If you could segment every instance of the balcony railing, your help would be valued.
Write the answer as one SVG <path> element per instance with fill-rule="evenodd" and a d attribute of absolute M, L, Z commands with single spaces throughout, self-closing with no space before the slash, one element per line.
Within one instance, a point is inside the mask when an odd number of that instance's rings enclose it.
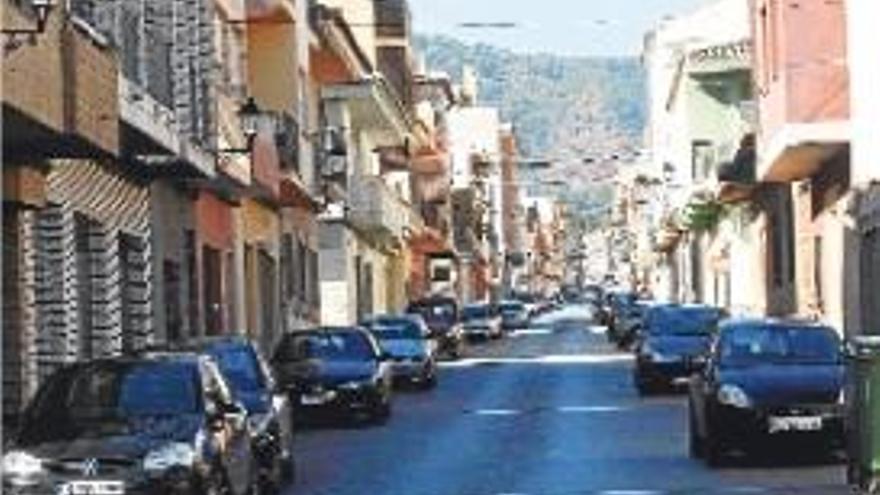
<path fill-rule="evenodd" d="M 411 208 L 378 176 L 357 177 L 352 183 L 349 193 L 349 219 L 356 228 L 368 234 L 388 240 L 401 238 L 405 228 L 411 228 L 414 216 Z"/>

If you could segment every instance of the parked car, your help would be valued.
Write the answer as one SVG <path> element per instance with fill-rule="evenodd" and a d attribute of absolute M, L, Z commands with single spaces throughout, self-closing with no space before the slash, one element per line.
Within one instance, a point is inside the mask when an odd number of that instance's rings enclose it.
<path fill-rule="evenodd" d="M 462 327 L 460 323 L 459 306 L 456 300 L 450 297 L 432 297 L 411 302 L 405 312 L 422 316 L 431 331 L 431 337 L 437 341 L 439 352 L 443 353 L 452 358 L 460 358 L 464 352 L 464 337 Z"/>
<path fill-rule="evenodd" d="M 501 315 L 501 325 L 503 330 L 514 330 L 527 328 L 530 320 L 527 308 L 523 302 L 513 300 L 508 301 L 502 301 L 499 306 Z"/>
<path fill-rule="evenodd" d="M 375 337 L 384 351 L 389 355 L 392 361 L 392 373 L 395 379 L 417 384 L 425 388 L 432 388 L 437 385 L 436 342 L 430 338 L 430 330 L 421 316 L 412 314 L 405 315 L 388 315 L 373 317 L 362 323 Z"/>
<path fill-rule="evenodd" d="M 215 360 L 232 390 L 234 397 L 242 403 L 247 411 L 252 435 L 253 450 L 258 462 L 263 493 L 273 493 L 279 491 L 285 483 L 292 481 L 294 473 L 292 409 L 287 395 L 277 388 L 272 372 L 262 355 L 253 343 L 242 337 L 208 337 L 188 342 L 184 348 L 208 355 Z"/>
<path fill-rule="evenodd" d="M 761 320 L 728 320 L 722 323 L 706 367 L 691 383 L 689 397 L 690 451 L 692 456 L 705 458 L 710 465 L 718 465 L 731 449 L 748 450 L 767 440 L 793 436 L 815 438 L 826 446 L 841 446 L 844 438 L 843 420 L 844 412 L 843 400 L 844 374 L 840 342 L 835 331 L 829 327 L 803 322 L 765 319 Z"/>
<path fill-rule="evenodd" d="M 305 331 L 288 333 L 283 336 L 273 355 L 272 365 L 281 388 L 288 391 L 295 406 L 302 412 L 316 409 L 358 415 L 364 414 L 375 422 L 384 422 L 390 417 L 392 406 L 392 373 L 388 355 L 382 352 L 377 340 L 365 329 L 358 327 L 331 327 Z"/>
<path fill-rule="evenodd" d="M 635 306 L 637 299 L 634 293 L 630 292 L 615 292 L 610 296 L 608 306 L 609 319 L 607 335 L 610 342 L 620 345 L 624 332 L 634 323 L 640 322 L 641 316 L 637 312 Z"/>
<path fill-rule="evenodd" d="M 530 318 L 533 318 L 540 315 L 546 308 L 543 304 L 542 297 L 537 294 L 531 293 L 521 293 L 516 296 L 515 299 L 523 303 Z"/>
<path fill-rule="evenodd" d="M 686 381 L 693 373 L 701 370 L 704 363 L 704 359 L 721 316 L 720 310 L 711 306 L 664 304 L 646 310 L 645 324 L 634 350 L 635 356 L 634 381 L 639 392 L 645 394 L 660 388 Z"/>
<path fill-rule="evenodd" d="M 502 336 L 501 325 L 501 318 L 496 306 L 489 303 L 476 303 L 465 305 L 462 310 L 462 325 L 465 336 L 472 339 L 477 338 L 498 338 Z"/>
<path fill-rule="evenodd" d="M 227 493 L 245 495 L 257 489 L 258 473 L 252 453 L 251 433 L 245 408 L 236 402 L 216 363 L 210 357 L 194 354 L 174 354 L 147 358 L 120 358 L 79 363 L 62 368 L 45 381 L 24 413 L 20 427 L 5 450 L 2 473 L 3 493 L 92 494 L 153 493 L 180 495 Z"/>

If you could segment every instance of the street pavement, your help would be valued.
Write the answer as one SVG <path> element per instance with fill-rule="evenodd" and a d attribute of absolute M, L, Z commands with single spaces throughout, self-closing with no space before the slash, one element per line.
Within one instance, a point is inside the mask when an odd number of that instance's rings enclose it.
<path fill-rule="evenodd" d="M 678 394 L 640 399 L 630 384 L 631 358 L 608 347 L 601 328 L 590 325 L 583 310 L 572 307 L 545 318 L 541 327 L 518 332 L 502 341 L 473 346 L 465 360 L 443 364 L 439 388 L 430 392 L 403 392 L 396 394 L 393 418 L 382 427 L 322 423 L 304 430 L 297 436 L 298 482 L 287 493 L 318 495 L 574 495 L 778 494 L 833 495 L 846 493 L 843 464 L 832 454 L 796 456 L 792 449 L 782 449 L 762 459 L 734 460 L 728 468 L 712 470 L 687 456 L 686 399 Z"/>

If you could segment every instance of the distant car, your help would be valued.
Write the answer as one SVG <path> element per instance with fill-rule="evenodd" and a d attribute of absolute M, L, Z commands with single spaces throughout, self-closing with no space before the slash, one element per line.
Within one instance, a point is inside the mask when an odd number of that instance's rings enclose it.
<path fill-rule="evenodd" d="M 412 314 L 405 315 L 389 315 L 379 316 L 366 320 L 363 324 L 376 338 L 384 351 L 390 356 L 392 363 L 392 372 L 395 379 L 416 383 L 425 388 L 433 388 L 437 383 L 436 344 L 430 337 L 430 331 L 421 316 Z"/>
<path fill-rule="evenodd" d="M 292 480 L 294 473 L 294 463 L 292 449 L 293 438 L 292 409 L 287 395 L 278 390 L 272 372 L 260 352 L 253 343 L 242 337 L 207 337 L 186 343 L 185 348 L 206 354 L 215 360 L 232 390 L 234 396 L 246 408 L 253 438 L 253 450 L 259 464 L 261 485 L 265 494 L 279 492 L 283 485 Z"/>
<path fill-rule="evenodd" d="M 407 306 L 406 313 L 421 315 L 430 329 L 432 338 L 436 340 L 439 351 L 453 358 L 460 358 L 464 352 L 464 336 L 460 321 L 459 306 L 456 300 L 450 297 L 432 297 L 413 301 Z"/>
<path fill-rule="evenodd" d="M 503 330 L 511 330 L 524 329 L 528 327 L 530 318 L 526 307 L 524 303 L 517 301 L 502 301 L 499 306 L 501 315 L 501 325 Z"/>
<path fill-rule="evenodd" d="M 639 315 L 634 314 L 634 308 L 637 298 L 635 294 L 631 292 L 612 292 L 608 298 L 607 309 L 609 315 L 608 322 L 608 330 L 607 335 L 610 342 L 617 344 L 621 343 L 621 337 L 631 322 L 636 318 L 640 318 Z"/>
<path fill-rule="evenodd" d="M 375 338 L 366 330 L 360 327 L 330 327 L 288 333 L 283 336 L 273 355 L 272 365 L 280 387 L 289 392 L 292 401 L 301 412 L 318 409 L 357 415 L 364 414 L 375 422 L 383 422 L 389 418 L 392 410 L 392 373 L 388 354 L 383 352 Z"/>
<path fill-rule="evenodd" d="M 489 303 L 475 303 L 466 305 L 462 308 L 462 325 L 465 336 L 469 338 L 498 338 L 502 336 L 501 325 L 501 319 L 495 307 Z"/>
<path fill-rule="evenodd" d="M 251 494 L 258 490 L 258 473 L 252 453 L 251 435 L 245 408 L 236 402 L 215 362 L 207 356 L 191 354 L 175 354 L 146 358 L 123 358 L 89 361 L 61 368 L 44 382 L 24 413 L 19 431 L 6 434 L 11 443 L 4 448 L 2 475 L 3 494 L 114 494 L 131 493 L 180 495 L 229 493 L 237 495 Z"/>
<path fill-rule="evenodd" d="M 829 327 L 794 321 L 760 320 L 728 320 L 723 322 L 704 370 L 690 384 L 689 405 L 690 452 L 692 456 L 705 458 L 710 465 L 718 465 L 731 449 L 746 450 L 763 445 L 766 440 L 785 437 L 811 437 L 827 447 L 841 447 L 844 436 L 844 408 L 843 404 L 844 370 L 841 353 L 841 344 L 835 331 Z"/>
<path fill-rule="evenodd" d="M 713 336 L 717 329 L 721 313 L 718 309 L 711 306 L 664 304 L 648 309 L 644 328 L 634 351 L 635 355 L 634 381 L 639 392 L 645 394 L 660 388 L 686 381 L 693 373 L 701 370 Z"/>

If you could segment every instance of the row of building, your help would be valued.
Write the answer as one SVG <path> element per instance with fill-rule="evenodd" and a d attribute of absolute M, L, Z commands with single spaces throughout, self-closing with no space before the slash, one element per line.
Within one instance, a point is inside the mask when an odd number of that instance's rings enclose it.
<path fill-rule="evenodd" d="M 649 79 L 648 158 L 630 169 L 632 177 L 620 182 L 615 218 L 619 225 L 629 224 L 632 259 L 628 271 L 634 283 L 649 288 L 661 299 L 709 303 L 730 308 L 734 313 L 795 316 L 825 321 L 847 335 L 880 332 L 880 142 L 875 126 L 880 116 L 879 69 L 869 28 L 877 6 L 870 0 L 784 2 L 780 0 L 718 0 L 690 14 L 666 19 L 646 37 L 643 59 Z"/>
<path fill-rule="evenodd" d="M 544 276 L 543 255 L 529 253 L 542 237 L 542 215 L 530 218 L 516 179 L 519 162 L 513 128 L 502 123 L 497 109 L 478 105 L 476 76 L 467 70 L 457 85 L 447 75 L 424 70 L 412 48 L 410 14 L 405 0 L 70 0 L 45 11 L 46 1 L 3 0 L 3 406 L 5 419 L 13 418 L 48 373 L 69 362 L 138 351 L 153 344 L 205 335 L 245 334 L 269 350 L 282 332 L 318 325 L 349 324 L 368 314 L 400 311 L 409 300 L 444 290 L 470 301 L 500 296 L 504 279 L 528 285 Z"/>

